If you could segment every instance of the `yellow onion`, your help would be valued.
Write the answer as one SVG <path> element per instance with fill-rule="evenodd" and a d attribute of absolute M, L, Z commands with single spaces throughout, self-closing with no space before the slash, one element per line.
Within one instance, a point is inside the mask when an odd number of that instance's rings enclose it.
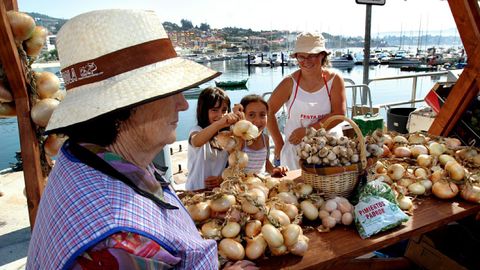
<path fill-rule="evenodd" d="M 420 154 L 417 158 L 417 164 L 420 166 L 425 167 L 429 167 L 431 166 L 433 161 L 433 157 L 429 155 L 424 154 Z"/>
<path fill-rule="evenodd" d="M 399 205 L 400 209 L 405 210 L 410 210 L 413 206 L 413 204 L 411 198 L 403 195 L 400 195 L 397 199 L 397 201 Z"/>
<path fill-rule="evenodd" d="M 59 105 L 59 101 L 54 99 L 48 98 L 40 100 L 32 107 L 31 112 L 31 117 L 34 123 L 41 127 L 46 127 L 51 116 L 55 108 Z"/>
<path fill-rule="evenodd" d="M 47 138 L 44 143 L 44 147 L 45 153 L 49 156 L 53 156 L 57 155 L 59 150 L 67 138 L 67 137 L 56 135 L 58 134 L 49 134 Z"/>
<path fill-rule="evenodd" d="M 279 230 L 272 225 L 270 224 L 266 224 L 262 227 L 261 231 L 264 238 L 270 247 L 274 248 L 278 248 L 284 244 L 284 240 L 282 235 Z"/>
<path fill-rule="evenodd" d="M 60 82 L 57 76 L 54 74 L 50 72 L 35 72 L 35 77 L 36 81 L 37 91 L 38 94 L 41 99 L 47 98 L 51 98 L 58 91 L 60 87 Z"/>
<path fill-rule="evenodd" d="M 401 165 L 396 163 L 389 166 L 388 165 L 387 172 L 388 176 L 393 180 L 397 180 L 401 179 L 404 176 L 405 172 L 405 168 Z"/>
<path fill-rule="evenodd" d="M 473 163 L 478 166 L 480 166 L 480 154 L 475 155 L 472 159 Z"/>
<path fill-rule="evenodd" d="M 232 131 L 233 130 L 234 135 L 240 137 L 245 140 L 251 140 L 257 137 L 258 137 L 259 133 L 258 129 L 255 125 L 250 122 L 246 120 L 241 120 L 234 124 Z"/>
<path fill-rule="evenodd" d="M 309 238 L 303 235 L 302 234 L 299 238 L 299 240 L 293 246 L 289 247 L 289 251 L 294 255 L 299 256 L 304 256 L 307 250 L 308 250 L 308 246 Z"/>
<path fill-rule="evenodd" d="M 11 10 L 7 12 L 7 15 L 17 46 L 23 41 L 29 39 L 32 34 L 35 28 L 35 22 L 33 18 L 26 14 L 21 12 Z"/>
<path fill-rule="evenodd" d="M 216 212 L 223 212 L 227 211 L 230 207 L 236 204 L 236 201 L 235 196 L 227 194 L 223 194 L 220 198 L 215 199 L 210 202 L 210 209 Z"/>
<path fill-rule="evenodd" d="M 441 199 L 450 199 L 454 197 L 458 194 L 459 190 L 457 185 L 453 183 L 446 181 L 438 181 L 433 184 L 432 189 L 432 193 L 437 197 Z"/>
<path fill-rule="evenodd" d="M 186 207 L 191 216 L 194 221 L 199 222 L 203 221 L 209 218 L 211 213 L 209 204 L 206 202 L 200 202 L 196 204 L 189 205 Z"/>
<path fill-rule="evenodd" d="M 393 140 L 394 143 L 403 144 L 408 144 L 408 140 L 403 136 L 402 135 L 398 135 L 394 137 Z"/>
<path fill-rule="evenodd" d="M 259 210 L 258 207 L 257 207 L 251 203 L 246 199 L 242 199 L 241 206 L 242 204 L 242 210 L 246 213 L 251 214 L 255 214 L 260 211 Z"/>
<path fill-rule="evenodd" d="M 289 192 L 280 192 L 279 194 L 278 192 L 277 198 L 282 202 L 295 205 L 298 205 L 298 200 L 296 196 L 293 193 Z"/>
<path fill-rule="evenodd" d="M 393 153 L 395 156 L 400 158 L 405 157 L 409 158 L 411 155 L 411 151 L 408 147 L 402 146 L 394 148 Z"/>
<path fill-rule="evenodd" d="M 239 233 L 241 229 L 240 225 L 236 222 L 227 222 L 227 223 L 221 230 L 221 232 L 222 236 L 228 238 L 232 238 L 236 237 Z"/>
<path fill-rule="evenodd" d="M 235 151 L 230 154 L 228 158 L 228 163 L 229 161 L 230 166 L 238 166 L 241 170 L 241 168 L 245 168 L 248 164 L 248 156 L 245 152 L 239 151 Z"/>
<path fill-rule="evenodd" d="M 237 146 L 237 142 L 230 131 L 221 131 L 216 137 L 216 139 L 218 143 L 221 147 L 227 151 L 229 151 L 233 150 Z"/>
<path fill-rule="evenodd" d="M 439 161 L 441 165 L 445 166 L 448 161 L 455 161 L 457 160 L 453 157 L 447 154 L 441 154 L 438 158 Z"/>
<path fill-rule="evenodd" d="M 273 209 L 269 212 L 269 216 L 272 218 L 273 218 L 278 221 L 281 226 L 284 226 L 290 224 L 290 218 L 282 211 L 277 209 Z"/>
<path fill-rule="evenodd" d="M 201 228 L 201 231 L 204 238 L 217 238 L 221 237 L 221 226 L 218 221 L 219 220 L 213 219 L 208 222 L 203 224 Z"/>
<path fill-rule="evenodd" d="M 266 187 L 269 189 L 271 189 L 276 186 L 279 185 L 280 181 L 278 178 L 268 177 L 265 182 Z"/>
<path fill-rule="evenodd" d="M 48 33 L 47 29 L 41 26 L 36 26 L 33 32 L 31 37 L 27 40 L 25 42 L 26 51 L 27 55 L 31 57 L 35 57 L 39 55 L 42 49 L 45 44 L 47 35 Z"/>
<path fill-rule="evenodd" d="M 476 203 L 480 203 L 480 186 L 471 184 L 472 183 L 468 183 L 463 186 L 460 194 L 462 198 L 470 202 Z"/>
<path fill-rule="evenodd" d="M 260 258 L 264 253 L 267 246 L 267 243 L 261 234 L 260 236 L 255 237 L 252 239 L 246 239 L 247 242 L 246 249 L 245 248 L 247 258 L 254 260 Z"/>
<path fill-rule="evenodd" d="M 348 212 L 347 212 L 343 214 L 341 219 L 341 223 L 344 225 L 345 225 L 349 226 L 348 225 L 352 224 L 353 220 L 353 216 L 352 213 Z"/>
<path fill-rule="evenodd" d="M 417 157 L 421 154 L 428 154 L 428 148 L 423 145 L 414 145 L 410 147 L 410 149 L 412 157 L 416 158 Z"/>
<path fill-rule="evenodd" d="M 218 246 L 218 251 L 221 256 L 228 259 L 233 260 L 242 260 L 245 256 L 245 250 L 243 246 L 239 243 L 234 240 L 227 238 L 223 238 L 220 242 Z"/>
<path fill-rule="evenodd" d="M 408 138 L 408 142 L 412 144 L 422 144 L 426 143 L 426 137 L 422 134 L 411 134 Z"/>
<path fill-rule="evenodd" d="M 300 235 L 302 235 L 302 230 L 300 226 L 296 224 L 289 224 L 285 226 L 284 226 L 282 230 L 282 235 L 284 240 L 284 244 L 288 247 L 294 245 L 298 240 Z"/>
<path fill-rule="evenodd" d="M 15 103 L 13 102 L 9 103 L 0 103 L 0 117 L 13 117 L 17 115 L 16 112 Z"/>
<path fill-rule="evenodd" d="M 13 97 L 10 91 L 11 90 L 8 90 L 5 84 L 4 80 L 1 80 L 0 78 L 0 102 L 2 103 L 6 103 L 11 102 L 13 101 Z"/>
<path fill-rule="evenodd" d="M 310 220 L 316 220 L 318 217 L 318 210 L 313 204 L 313 203 L 308 200 L 307 200 L 300 202 L 300 207 L 305 217 Z"/>
<path fill-rule="evenodd" d="M 291 219 L 289 220 L 294 220 L 295 218 L 299 213 L 298 209 L 295 205 L 291 204 L 286 204 L 286 203 L 282 205 L 281 210 Z"/>
<path fill-rule="evenodd" d="M 420 167 L 414 170 L 414 174 L 417 178 L 426 179 L 428 177 L 428 173 L 427 172 L 424 168 Z"/>
<path fill-rule="evenodd" d="M 439 156 L 445 152 L 445 150 L 444 145 L 441 144 L 437 142 L 432 142 L 428 147 L 430 155 L 435 156 Z"/>
<path fill-rule="evenodd" d="M 249 220 L 245 226 L 245 232 L 246 236 L 250 237 L 254 237 L 258 235 L 259 234 L 261 230 L 262 224 L 259 220 Z"/>
<path fill-rule="evenodd" d="M 445 143 L 448 148 L 454 149 L 460 146 L 461 146 L 461 141 L 459 139 L 455 138 L 445 138 Z"/>
<path fill-rule="evenodd" d="M 430 180 L 434 183 L 440 180 L 444 177 L 444 171 L 443 169 L 439 169 L 439 170 L 434 171 L 430 177 Z"/>
<path fill-rule="evenodd" d="M 411 194 L 418 195 L 422 195 L 424 194 L 426 190 L 424 186 L 420 183 L 416 182 L 411 184 L 408 186 L 408 189 Z"/>
<path fill-rule="evenodd" d="M 445 172 L 446 170 L 450 178 L 456 181 L 460 181 L 464 179 L 465 175 L 465 169 L 459 164 L 455 161 L 454 160 L 452 161 L 453 160 L 449 161 L 445 164 Z"/>

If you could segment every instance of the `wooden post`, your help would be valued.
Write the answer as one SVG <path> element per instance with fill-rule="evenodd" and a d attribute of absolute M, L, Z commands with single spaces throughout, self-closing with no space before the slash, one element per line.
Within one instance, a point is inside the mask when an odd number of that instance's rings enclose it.
<path fill-rule="evenodd" d="M 15 102 L 20 139 L 21 153 L 24 166 L 23 169 L 30 223 L 32 230 L 34 225 L 41 194 L 44 188 L 45 177 L 42 172 L 40 161 L 40 156 L 39 143 L 36 134 L 36 128 L 30 117 L 30 103 L 26 81 L 25 71 L 17 49 L 6 13 L 6 7 L 17 8 L 17 4 L 16 0 L 4 1 L 2 0 L 0 4 L 0 42 L 3 46 L 0 46 L 0 56 L 3 68 L 7 77 Z"/>
<path fill-rule="evenodd" d="M 463 44 L 468 57 L 468 64 L 462 73 L 449 95 L 445 103 L 442 107 L 439 113 L 429 129 L 429 133 L 436 135 L 448 136 L 465 111 L 472 100 L 478 95 L 480 87 L 478 75 L 480 72 L 480 8 L 477 0 L 448 0 L 449 5 L 456 23 Z"/>

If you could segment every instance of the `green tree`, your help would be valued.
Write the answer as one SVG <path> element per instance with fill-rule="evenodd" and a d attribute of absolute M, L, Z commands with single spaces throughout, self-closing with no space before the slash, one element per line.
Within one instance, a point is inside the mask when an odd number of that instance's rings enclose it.
<path fill-rule="evenodd" d="M 182 19 L 181 22 L 181 29 L 184 30 L 189 30 L 193 28 L 193 25 L 191 21 L 184 19 Z"/>
<path fill-rule="evenodd" d="M 206 23 L 201 23 L 199 29 L 203 31 L 209 31 L 210 29 L 210 25 Z"/>

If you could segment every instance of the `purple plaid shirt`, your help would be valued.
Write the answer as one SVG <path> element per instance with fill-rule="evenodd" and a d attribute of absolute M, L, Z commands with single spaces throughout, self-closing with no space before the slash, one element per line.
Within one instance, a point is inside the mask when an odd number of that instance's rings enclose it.
<path fill-rule="evenodd" d="M 67 269 L 71 268 L 77 257 L 96 244 L 110 235 L 120 231 L 136 233 L 156 241 L 166 250 L 182 260 L 174 267 L 178 269 L 218 269 L 216 241 L 202 239 L 188 213 L 176 195 L 167 187 L 163 189 L 163 200 L 180 208 L 176 210 L 162 209 L 148 199 L 135 193 L 132 189 L 121 182 L 110 177 L 80 162 L 63 148 L 49 177 L 49 181 L 42 196 L 28 252 L 27 269 Z"/>

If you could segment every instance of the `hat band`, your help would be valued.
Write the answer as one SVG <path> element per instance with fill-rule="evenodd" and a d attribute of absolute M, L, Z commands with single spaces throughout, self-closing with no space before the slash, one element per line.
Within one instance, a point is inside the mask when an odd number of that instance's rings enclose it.
<path fill-rule="evenodd" d="M 62 76 L 67 90 L 84 85 L 101 81 L 132 70 L 168 59 L 173 58 L 177 56 L 169 38 L 163 38 L 150 41 L 115 51 L 91 60 L 83 61 L 67 67 L 61 70 Z"/>

